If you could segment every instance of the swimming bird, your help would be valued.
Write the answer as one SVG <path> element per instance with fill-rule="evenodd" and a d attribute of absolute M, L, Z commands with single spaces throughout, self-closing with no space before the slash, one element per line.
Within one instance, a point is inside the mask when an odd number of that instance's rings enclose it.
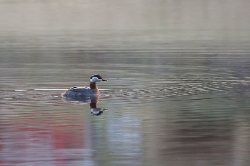
<path fill-rule="evenodd" d="M 62 97 L 75 99 L 80 98 L 87 98 L 99 96 L 100 94 L 99 90 L 96 84 L 97 82 L 106 81 L 108 80 L 102 78 L 100 75 L 96 74 L 90 77 L 90 87 L 75 87 L 75 86 L 69 89 L 63 93 L 62 92 Z"/>

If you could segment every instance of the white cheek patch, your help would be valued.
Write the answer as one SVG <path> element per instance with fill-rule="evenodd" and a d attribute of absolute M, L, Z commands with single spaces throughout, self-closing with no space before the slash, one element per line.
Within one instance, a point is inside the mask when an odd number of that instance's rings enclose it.
<path fill-rule="evenodd" d="M 100 108 L 92 108 L 91 111 L 91 113 L 95 115 L 100 113 Z"/>
<path fill-rule="evenodd" d="M 91 77 L 93 78 L 89 80 L 92 82 L 100 82 L 100 80 L 96 77 Z"/>

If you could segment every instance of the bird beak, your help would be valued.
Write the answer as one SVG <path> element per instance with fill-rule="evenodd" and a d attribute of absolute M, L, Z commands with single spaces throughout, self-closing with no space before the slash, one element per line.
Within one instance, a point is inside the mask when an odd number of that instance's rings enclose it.
<path fill-rule="evenodd" d="M 109 81 L 106 79 L 102 79 L 102 81 Z"/>

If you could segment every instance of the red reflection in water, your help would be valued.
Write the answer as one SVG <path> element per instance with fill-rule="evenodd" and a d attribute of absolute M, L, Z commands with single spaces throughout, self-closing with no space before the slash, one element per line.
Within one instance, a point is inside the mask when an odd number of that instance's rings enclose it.
<path fill-rule="evenodd" d="M 5 123 L 1 124 L 2 128 L 0 130 L 1 131 L 0 138 L 1 138 L 0 147 L 1 152 L 0 153 L 0 165 L 8 165 L 24 163 L 32 163 L 41 162 L 49 164 L 58 165 L 64 165 L 67 161 L 72 160 L 79 160 L 83 150 L 84 146 L 84 125 L 83 118 L 77 114 L 68 116 L 70 115 L 63 114 L 59 116 L 52 113 L 48 114 L 43 112 L 34 114 L 25 114 L 25 116 L 21 116 L 11 117 Z"/>

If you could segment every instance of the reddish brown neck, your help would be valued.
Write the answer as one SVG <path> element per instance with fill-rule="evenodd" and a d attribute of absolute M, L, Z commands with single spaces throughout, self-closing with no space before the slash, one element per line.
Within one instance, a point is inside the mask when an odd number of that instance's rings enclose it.
<path fill-rule="evenodd" d="M 96 108 L 96 103 L 98 102 L 91 102 L 90 105 L 90 109 L 95 108 Z"/>
<path fill-rule="evenodd" d="M 96 83 L 94 82 L 90 82 L 90 89 L 98 89 Z"/>

